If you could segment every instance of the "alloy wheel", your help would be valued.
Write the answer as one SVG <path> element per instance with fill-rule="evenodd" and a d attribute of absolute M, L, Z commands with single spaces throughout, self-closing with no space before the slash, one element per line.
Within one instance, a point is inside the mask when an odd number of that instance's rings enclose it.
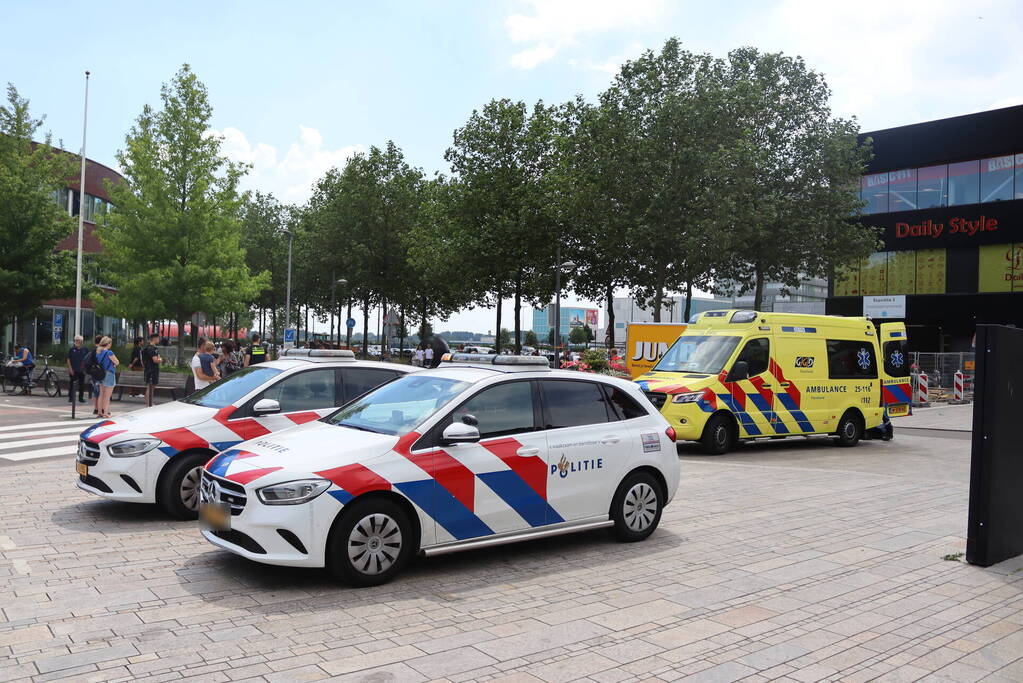
<path fill-rule="evenodd" d="M 402 536 L 399 525 L 394 519 L 384 513 L 374 513 L 367 516 L 354 525 L 348 539 L 348 555 L 353 567 L 361 573 L 368 575 L 376 575 L 388 570 L 398 558 L 402 547 Z"/>
<path fill-rule="evenodd" d="M 201 481 L 202 466 L 198 466 L 188 471 L 182 479 L 180 490 L 181 501 L 188 510 L 197 511 L 199 504 L 199 488 Z"/>
<path fill-rule="evenodd" d="M 637 532 L 642 531 L 651 525 L 655 518 L 658 507 L 657 494 L 647 482 L 639 482 L 626 493 L 623 501 L 624 509 L 624 520 L 629 529 Z"/>

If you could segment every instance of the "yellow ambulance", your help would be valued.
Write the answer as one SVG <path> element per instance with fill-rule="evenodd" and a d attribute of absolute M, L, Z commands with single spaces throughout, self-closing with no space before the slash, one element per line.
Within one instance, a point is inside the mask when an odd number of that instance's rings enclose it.
<path fill-rule="evenodd" d="M 705 453 L 726 453 L 738 440 L 831 434 L 840 445 L 854 446 L 864 437 L 890 438 L 892 433 L 888 415 L 908 414 L 910 401 L 908 353 L 904 323 L 874 323 L 867 318 L 730 310 L 719 310 L 700 313 L 650 371 L 636 378 L 636 382 L 674 428 L 677 440 L 699 441 Z"/>

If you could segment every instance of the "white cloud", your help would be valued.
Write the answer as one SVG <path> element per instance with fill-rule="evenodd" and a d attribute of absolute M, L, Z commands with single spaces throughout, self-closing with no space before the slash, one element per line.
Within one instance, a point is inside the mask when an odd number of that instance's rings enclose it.
<path fill-rule="evenodd" d="M 572 58 L 568 60 L 568 64 L 574 68 L 583 70 L 600 72 L 613 75 L 617 74 L 621 67 L 625 62 L 639 57 L 647 48 L 639 43 L 632 43 L 624 52 L 612 56 L 600 62 L 596 62 L 587 58 L 580 59 Z"/>
<path fill-rule="evenodd" d="M 860 0 L 854 3 L 821 2 L 817 0 L 784 0 L 764 12 L 751 15 L 725 39 L 752 44 L 764 49 L 802 55 L 810 67 L 824 73 L 834 93 L 832 103 L 835 113 L 844 116 L 857 115 L 866 131 L 979 111 L 1014 101 L 1006 99 L 1017 94 L 1023 78 L 1023 43 L 1018 38 L 1023 27 L 1023 17 L 1016 2 L 977 0 L 971 3 L 937 2 L 933 0 Z"/>
<path fill-rule="evenodd" d="M 316 181 L 332 168 L 343 165 L 346 160 L 356 153 L 364 150 L 362 145 L 351 145 L 336 149 L 325 149 L 321 133 L 317 129 L 298 124 L 298 139 L 291 143 L 283 156 L 279 155 L 276 147 L 262 142 L 252 143 L 242 131 L 233 127 L 227 127 L 222 131 L 210 131 L 223 137 L 222 153 L 233 161 L 252 164 L 252 168 L 242 182 L 243 188 L 273 193 L 280 201 L 288 203 L 302 203 L 307 200 Z"/>
<path fill-rule="evenodd" d="M 665 0 L 633 0 L 627 3 L 620 0 L 522 0 L 531 10 L 530 14 L 518 13 L 506 17 L 505 25 L 509 39 L 514 43 L 529 45 L 511 57 L 512 66 L 523 69 L 531 69 L 552 58 L 565 47 L 578 44 L 580 38 L 585 35 L 629 28 L 647 27 L 653 24 L 664 14 Z"/>

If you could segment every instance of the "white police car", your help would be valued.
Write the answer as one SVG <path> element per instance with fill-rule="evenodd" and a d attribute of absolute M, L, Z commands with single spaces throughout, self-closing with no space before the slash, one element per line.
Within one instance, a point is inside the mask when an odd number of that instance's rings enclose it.
<path fill-rule="evenodd" d="M 433 554 L 609 526 L 619 538 L 630 542 L 646 538 L 657 526 L 664 505 L 674 496 L 680 476 L 672 429 L 633 382 L 605 376 L 550 370 L 542 357 L 457 355 L 439 368 L 404 376 L 361 397 L 328 417 L 284 432 L 246 441 L 212 459 L 203 470 L 200 516 L 207 541 L 253 560 L 271 564 L 328 568 L 335 577 L 357 585 L 375 585 L 391 579 L 414 553 Z"/>
<path fill-rule="evenodd" d="M 281 359 L 250 366 L 180 400 L 135 411 L 95 424 L 81 433 L 76 462 L 78 488 L 117 501 L 148 503 L 159 502 L 168 513 L 183 519 L 196 518 L 198 507 L 198 487 L 202 465 L 218 452 L 247 440 L 301 424 L 334 412 L 339 405 L 414 369 L 406 366 L 355 360 L 352 351 L 291 349 Z"/>

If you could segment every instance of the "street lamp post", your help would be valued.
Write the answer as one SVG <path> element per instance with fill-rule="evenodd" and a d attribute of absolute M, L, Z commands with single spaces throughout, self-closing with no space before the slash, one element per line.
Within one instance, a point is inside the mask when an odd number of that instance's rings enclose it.
<path fill-rule="evenodd" d="M 80 181 L 79 190 L 80 194 L 78 224 L 76 268 L 75 322 L 74 335 L 82 334 L 81 320 L 82 316 L 82 286 L 83 264 L 83 245 L 85 194 L 86 154 L 86 142 L 89 80 L 90 72 L 86 71 L 85 99 L 83 121 L 83 138 L 81 150 Z"/>
<path fill-rule="evenodd" d="M 560 253 L 560 245 L 556 249 L 555 286 L 556 291 L 555 308 L 555 367 L 558 367 L 559 362 L 560 336 L 560 311 L 561 273 L 575 268 L 574 262 L 568 261 L 562 263 Z"/>
<path fill-rule="evenodd" d="M 332 283 L 332 302 L 331 313 L 332 319 L 337 312 L 338 323 L 337 330 L 337 345 L 340 346 L 340 313 L 337 309 L 336 290 L 336 285 L 346 286 L 349 282 L 344 278 L 334 279 Z"/>
<path fill-rule="evenodd" d="M 287 229 L 283 232 L 288 236 L 288 253 L 287 276 L 286 295 L 285 330 L 284 334 L 286 339 L 290 325 L 290 309 L 291 287 L 292 259 L 293 230 Z"/>

